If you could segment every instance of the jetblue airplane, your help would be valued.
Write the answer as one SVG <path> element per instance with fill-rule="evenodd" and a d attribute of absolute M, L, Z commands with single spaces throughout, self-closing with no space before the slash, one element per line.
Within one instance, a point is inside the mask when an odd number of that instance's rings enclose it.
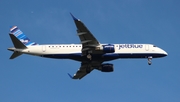
<path fill-rule="evenodd" d="M 69 73 L 68 75 L 73 79 L 80 79 L 87 75 L 88 74 L 94 69 L 98 70 L 102 72 L 113 72 L 114 68 L 113 69 L 113 64 L 109 63 L 104 63 L 104 62 L 113 60 L 117 59 L 130 58 L 144 58 L 148 60 L 148 64 L 151 65 L 151 61 L 153 57 L 154 58 L 164 57 L 168 55 L 164 50 L 154 45 L 150 44 L 101 44 L 93 35 L 84 24 L 80 20 L 76 18 L 71 14 L 77 28 L 77 34 L 80 38 L 81 44 L 56 44 L 40 45 L 35 42 L 31 41 L 17 26 L 13 26 L 10 30 L 9 34 L 11 39 L 14 46 L 14 47 L 9 48 L 7 49 L 14 52 L 10 58 L 10 59 L 14 59 L 22 54 L 27 54 L 32 55 L 49 58 L 60 59 L 69 59 L 81 62 L 81 65 L 77 72 L 72 77 Z"/>

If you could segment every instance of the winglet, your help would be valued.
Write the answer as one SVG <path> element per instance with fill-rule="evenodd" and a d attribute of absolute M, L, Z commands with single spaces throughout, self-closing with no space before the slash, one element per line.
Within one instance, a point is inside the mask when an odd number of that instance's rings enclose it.
<path fill-rule="evenodd" d="M 72 80 L 73 78 L 73 76 L 68 73 L 67 73 Z"/>
<path fill-rule="evenodd" d="M 69 14 L 72 16 L 73 20 L 78 21 L 80 20 L 78 19 L 72 15 L 72 13 Z"/>

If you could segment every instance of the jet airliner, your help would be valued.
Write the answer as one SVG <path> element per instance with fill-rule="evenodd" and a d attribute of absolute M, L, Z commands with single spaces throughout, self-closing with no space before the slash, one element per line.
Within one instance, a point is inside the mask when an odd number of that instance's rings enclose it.
<path fill-rule="evenodd" d="M 9 34 L 11 39 L 14 46 L 15 47 L 8 48 L 8 50 L 15 52 L 11 55 L 10 59 L 14 59 L 22 54 L 27 54 L 32 55 L 49 58 L 60 59 L 69 59 L 81 62 L 81 65 L 77 72 L 73 75 L 67 74 L 73 79 L 80 79 L 87 75 L 88 74 L 94 69 L 98 70 L 102 72 L 113 72 L 114 70 L 113 64 L 106 62 L 117 59 L 134 58 L 143 58 L 148 60 L 148 64 L 151 65 L 151 61 L 153 58 L 157 58 L 164 57 L 168 55 L 164 50 L 152 44 L 101 44 L 88 29 L 81 20 L 76 18 L 71 14 L 77 28 L 77 34 L 80 40 L 81 44 L 57 44 L 41 45 L 37 43 L 32 41 L 16 26 L 14 26 L 10 28 L 10 32 Z"/>

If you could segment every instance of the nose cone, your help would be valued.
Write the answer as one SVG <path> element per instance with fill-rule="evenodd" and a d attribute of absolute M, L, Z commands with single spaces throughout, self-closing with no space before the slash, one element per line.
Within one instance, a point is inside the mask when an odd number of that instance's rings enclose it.
<path fill-rule="evenodd" d="M 164 53 L 167 57 L 168 53 L 165 51 L 164 52 Z"/>
<path fill-rule="evenodd" d="M 168 53 L 165 51 L 164 52 L 164 53 L 167 57 Z"/>
<path fill-rule="evenodd" d="M 162 54 L 165 56 L 169 55 L 168 54 L 166 51 L 162 50 Z"/>
<path fill-rule="evenodd" d="M 164 57 L 168 55 L 168 53 L 162 49 L 161 48 L 157 48 L 155 52 L 158 54 L 157 58 L 158 57 Z M 156 51 L 157 51 L 158 52 L 156 52 Z"/>

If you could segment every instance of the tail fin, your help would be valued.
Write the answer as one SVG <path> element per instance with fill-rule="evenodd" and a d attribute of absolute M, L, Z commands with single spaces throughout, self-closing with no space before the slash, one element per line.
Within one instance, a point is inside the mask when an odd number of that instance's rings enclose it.
<path fill-rule="evenodd" d="M 16 37 L 21 43 L 24 44 L 25 46 L 37 45 L 37 43 L 33 42 L 30 41 L 30 39 L 17 26 L 14 26 L 10 28 L 10 36 L 11 36 L 12 41 L 14 40 L 12 39 L 12 35 L 14 35 L 14 37 Z M 14 45 L 17 45 L 13 42 Z M 15 47 L 16 47 L 16 46 Z"/>
<path fill-rule="evenodd" d="M 36 45 L 38 44 L 34 42 L 31 42 L 29 38 L 16 26 L 12 26 L 14 27 L 10 28 L 10 34 L 9 34 L 11 39 L 13 43 L 15 48 L 8 48 L 8 50 L 13 51 L 15 52 L 11 55 L 10 59 L 13 59 L 21 55 L 22 53 L 18 51 L 15 50 L 18 49 L 26 49 L 28 45 L 29 46 Z"/>

